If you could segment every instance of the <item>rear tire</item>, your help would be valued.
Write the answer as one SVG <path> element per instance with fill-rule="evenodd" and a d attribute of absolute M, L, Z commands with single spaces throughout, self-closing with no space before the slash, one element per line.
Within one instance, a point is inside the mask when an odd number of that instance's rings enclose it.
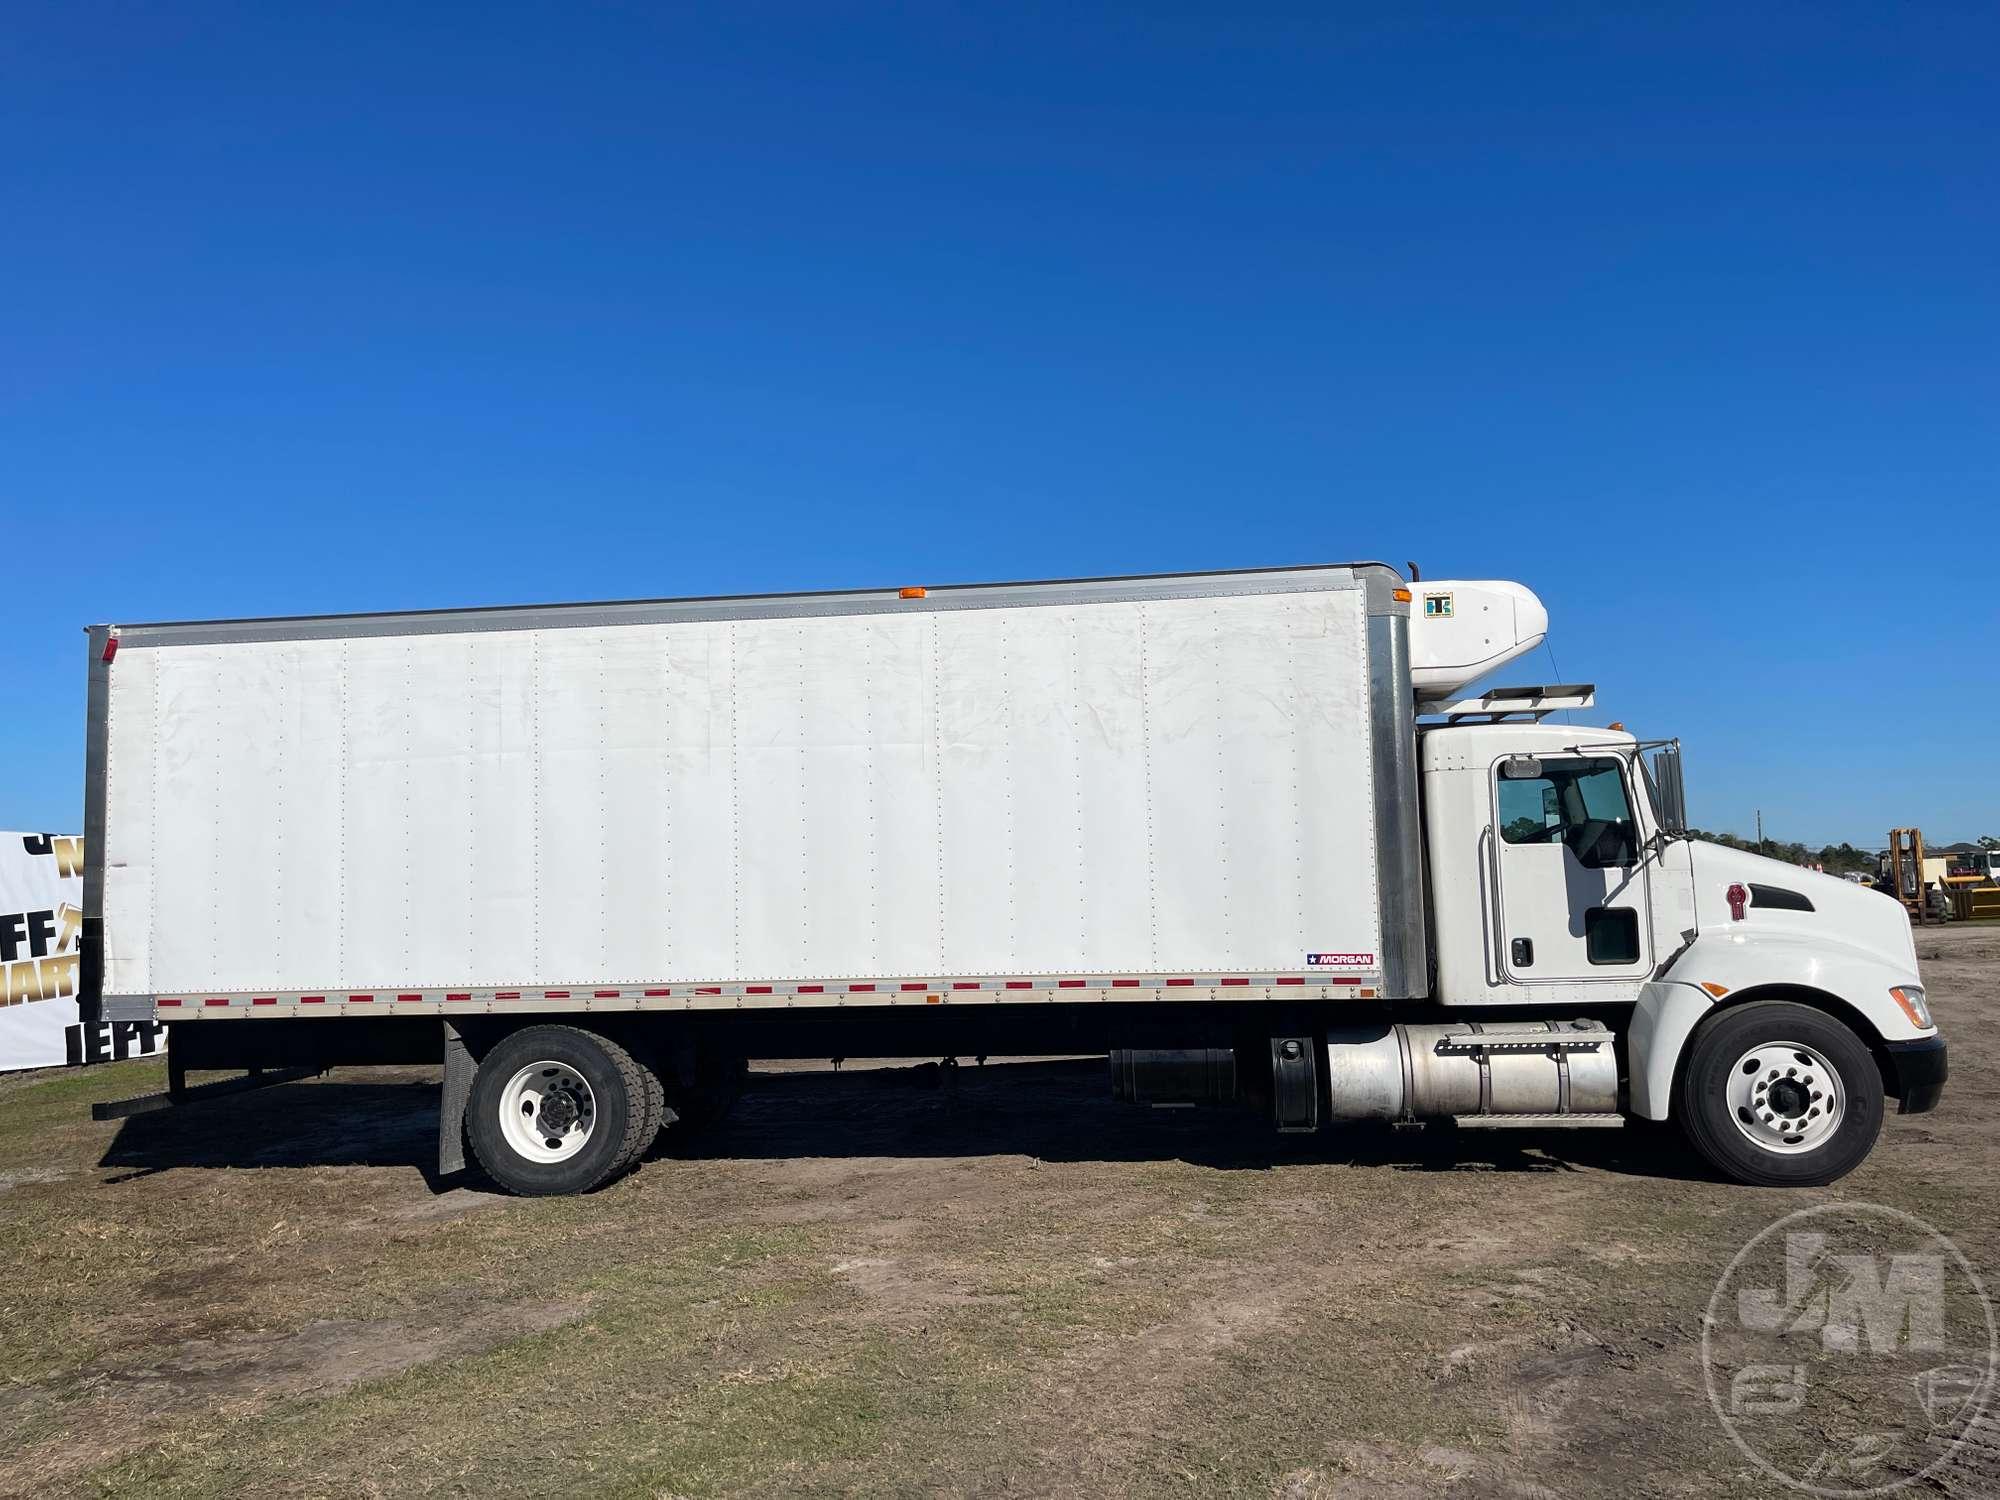
<path fill-rule="evenodd" d="M 480 1057 L 467 1104 L 467 1137 L 475 1156 L 494 1183 L 521 1196 L 543 1196 L 581 1193 L 603 1184 L 630 1166 L 644 1145 L 648 1110 L 644 1071 L 625 1048 L 606 1037 L 570 1026 L 536 1025 L 510 1033 Z"/>
<path fill-rule="evenodd" d="M 648 1048 L 634 1048 L 635 1060 L 639 1069 L 643 1101 L 642 1122 L 630 1165 L 635 1165 L 646 1158 L 666 1125 L 673 1121 L 675 1114 L 666 1104 L 666 1090 L 657 1058 Z"/>
<path fill-rule="evenodd" d="M 1862 1039 L 1840 1021 L 1810 1006 L 1772 999 L 1731 1007 L 1710 1015 L 1694 1032 L 1678 1101 L 1682 1125 L 1693 1146 L 1712 1164 L 1735 1182 L 1763 1186 L 1818 1186 L 1837 1180 L 1864 1161 L 1880 1133 L 1885 1095 L 1874 1057 Z"/>

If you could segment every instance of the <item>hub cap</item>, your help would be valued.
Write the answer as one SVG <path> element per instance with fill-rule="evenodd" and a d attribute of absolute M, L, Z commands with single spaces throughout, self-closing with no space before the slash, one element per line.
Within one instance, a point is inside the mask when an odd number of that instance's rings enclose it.
<path fill-rule="evenodd" d="M 522 1068 L 511 1077 L 501 1093 L 498 1108 L 500 1129 L 509 1146 L 527 1160 L 543 1164 L 559 1163 L 573 1157 L 589 1142 L 595 1127 L 595 1099 L 582 1074 L 562 1062 L 541 1061 Z"/>
<path fill-rule="evenodd" d="M 1820 1147 L 1836 1132 L 1844 1116 L 1845 1091 L 1839 1074 L 1817 1050 L 1795 1042 L 1781 1040 L 1760 1044 L 1744 1053 L 1732 1068 L 1726 1090 L 1726 1101 L 1739 1131 L 1757 1147 L 1779 1154 L 1801 1154 Z"/>

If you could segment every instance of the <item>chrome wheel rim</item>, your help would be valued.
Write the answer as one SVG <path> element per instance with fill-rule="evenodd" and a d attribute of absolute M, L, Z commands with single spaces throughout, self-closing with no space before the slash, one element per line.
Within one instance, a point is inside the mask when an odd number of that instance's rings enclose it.
<path fill-rule="evenodd" d="M 545 1059 L 525 1066 L 514 1073 L 502 1090 L 498 1105 L 498 1122 L 507 1144 L 523 1158 L 539 1164 L 556 1164 L 572 1158 L 588 1144 L 596 1127 L 597 1109 L 594 1095 L 582 1074 L 565 1063 Z"/>
<path fill-rule="evenodd" d="M 1818 1050 L 1792 1040 L 1776 1040 L 1759 1044 L 1743 1053 L 1732 1067 L 1725 1093 L 1728 1108 L 1739 1132 L 1760 1149 L 1783 1155 L 1801 1154 L 1820 1148 L 1838 1130 L 1846 1111 L 1845 1087 L 1838 1072 Z"/>

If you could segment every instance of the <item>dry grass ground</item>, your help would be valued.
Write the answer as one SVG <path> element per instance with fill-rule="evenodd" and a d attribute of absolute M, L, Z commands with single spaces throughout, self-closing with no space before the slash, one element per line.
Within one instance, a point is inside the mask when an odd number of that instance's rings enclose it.
<path fill-rule="evenodd" d="M 421 1073 L 351 1073 L 113 1126 L 88 1123 L 87 1103 L 160 1086 L 154 1064 L 0 1083 L 0 1492 L 26 1494 L 592 1494 L 1769 1495 L 1704 1404 L 1697 1347 L 1707 1295 L 1736 1248 L 1781 1214 L 1815 1201 L 1867 1200 L 1920 1212 L 2000 1285 L 2000 929 L 1919 937 L 1955 1071 L 1940 1113 L 1892 1120 L 1868 1165 L 1831 1190 L 1783 1194 L 1714 1182 L 1668 1132 L 1332 1134 L 1304 1141 L 1215 1117 L 1136 1112 L 1108 1101 L 1100 1063 L 967 1066 L 957 1091 L 923 1089 L 911 1073 L 770 1073 L 697 1161 L 657 1157 L 633 1177 L 584 1200 L 525 1201 L 426 1182 L 435 1082 Z M 1934 1488 L 1970 1497 L 2000 1488 L 1994 1455 L 1972 1453 Z"/>

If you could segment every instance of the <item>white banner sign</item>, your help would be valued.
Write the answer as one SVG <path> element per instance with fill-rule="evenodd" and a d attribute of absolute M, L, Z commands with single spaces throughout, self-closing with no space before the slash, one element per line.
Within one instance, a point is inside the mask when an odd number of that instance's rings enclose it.
<path fill-rule="evenodd" d="M 80 1028 L 77 998 L 82 910 L 82 838 L 21 833 L 0 833 L 0 1072 L 48 1066 L 114 1055 L 107 1028 Z M 131 1050 L 151 1050 L 152 1026 L 143 1044 L 128 1036 L 114 1052 L 119 1057 Z"/>

